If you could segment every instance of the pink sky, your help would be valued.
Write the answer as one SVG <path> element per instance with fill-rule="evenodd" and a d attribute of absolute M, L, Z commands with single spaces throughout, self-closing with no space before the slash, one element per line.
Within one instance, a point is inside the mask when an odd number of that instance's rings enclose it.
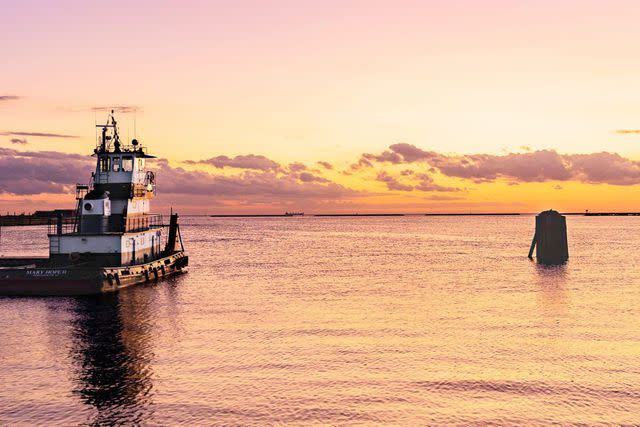
<path fill-rule="evenodd" d="M 10 143 L 10 135 L 0 136 L 0 147 L 84 154 L 89 152 L 94 140 L 92 106 L 137 106 L 138 137 L 178 168 L 183 160 L 201 160 L 219 156 L 262 155 L 279 163 L 330 161 L 335 171 L 324 171 L 324 178 L 350 189 L 374 192 L 367 205 L 370 209 L 407 207 L 455 209 L 463 202 L 409 200 L 407 192 L 389 192 L 377 169 L 349 176 L 336 172 L 346 170 L 365 153 L 379 153 L 400 142 L 446 154 L 491 154 L 549 149 L 568 154 L 611 152 L 632 160 L 640 158 L 639 134 L 617 134 L 617 129 L 638 129 L 640 59 L 638 55 L 640 3 L 629 1 L 471 1 L 449 2 L 442 1 L 136 2 L 11 2 L 5 3 L 0 18 L 0 52 L 5 59 L 0 70 L 0 96 L 18 96 L 17 100 L 0 102 L 0 132 L 19 131 L 78 135 L 71 139 L 29 137 L 25 146 Z M 436 173 L 433 177 L 444 185 L 474 188 L 463 203 L 510 209 L 519 197 L 505 187 L 509 177 L 480 185 Z M 603 192 L 610 203 L 626 190 L 600 183 L 588 183 L 572 180 L 571 207 L 585 205 L 584 192 Z M 553 198 L 559 182 L 549 180 L 546 193 L 525 182 L 519 192 L 537 196 L 524 207 L 531 210 Z M 133 114 L 121 115 L 124 136 L 133 134 Z M 0 209 L 16 205 L 16 196 L 0 196 Z M 265 209 L 251 198 L 240 200 L 243 209 Z M 400 171 L 384 170 L 399 180 Z M 213 174 L 227 172 L 198 166 Z"/>

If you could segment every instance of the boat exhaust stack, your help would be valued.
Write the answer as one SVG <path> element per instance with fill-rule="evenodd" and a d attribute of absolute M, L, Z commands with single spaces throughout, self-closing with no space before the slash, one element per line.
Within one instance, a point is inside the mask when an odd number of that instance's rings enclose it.
<path fill-rule="evenodd" d="M 170 217 L 169 232 L 168 236 L 167 251 L 169 255 L 174 253 L 176 249 L 176 243 L 179 235 L 178 226 L 178 213 L 172 213 Z"/>

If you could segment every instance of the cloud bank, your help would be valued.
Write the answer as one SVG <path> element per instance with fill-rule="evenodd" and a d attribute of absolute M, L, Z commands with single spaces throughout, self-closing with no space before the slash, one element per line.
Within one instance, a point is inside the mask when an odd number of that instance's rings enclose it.
<path fill-rule="evenodd" d="M 503 155 L 482 154 L 462 155 L 450 155 L 424 150 L 410 144 L 392 144 L 389 149 L 379 154 L 364 153 L 357 164 L 352 165 L 353 169 L 372 167 L 374 163 L 405 164 L 420 164 L 440 173 L 445 176 L 470 180 L 478 183 L 495 181 L 501 179 L 519 182 L 574 181 L 595 184 L 632 185 L 640 184 L 640 162 L 623 157 L 618 154 L 606 152 L 583 154 L 561 154 L 553 150 L 542 150 L 520 153 L 511 153 Z"/>
<path fill-rule="evenodd" d="M 240 163 L 251 168 L 233 176 L 217 175 L 198 170 L 193 171 L 171 166 L 167 160 L 160 159 L 155 161 L 150 167 L 158 172 L 158 182 L 160 194 L 189 195 L 199 203 L 208 200 L 222 199 L 244 203 L 281 203 L 306 201 L 317 202 L 333 202 L 363 196 L 363 192 L 354 190 L 308 172 L 294 172 L 284 171 L 278 166 L 263 167 L 266 170 L 251 170 L 255 163 Z M 86 182 L 94 166 L 95 159 L 88 156 L 46 151 L 22 151 L 6 148 L 0 148 L 0 193 L 23 195 L 72 193 L 74 185 L 79 181 L 83 183 L 82 174 L 86 174 Z M 264 156 L 237 156 L 246 159 Z"/>
<path fill-rule="evenodd" d="M 126 113 L 141 112 L 142 108 L 138 106 L 132 105 L 121 105 L 117 106 L 99 106 L 90 108 L 90 111 L 99 112 L 106 112 L 110 113 L 112 110 L 116 113 Z"/>
<path fill-rule="evenodd" d="M 6 131 L 4 132 L 0 132 L 0 135 L 11 136 L 26 136 L 35 137 L 56 138 L 80 138 L 76 135 L 72 135 L 53 133 L 34 132 L 14 131 Z"/>
<path fill-rule="evenodd" d="M 0 148 L 0 193 L 7 193 L 21 195 L 29 195 L 47 193 L 64 193 L 72 191 L 73 185 L 81 178 L 80 174 L 89 174 L 93 167 L 93 159 L 86 156 L 46 151 L 37 152 L 29 151 L 19 151 L 12 149 Z"/>
<path fill-rule="evenodd" d="M 197 164 L 210 165 L 216 168 L 221 169 L 225 168 L 248 169 L 263 171 L 277 171 L 281 169 L 280 164 L 264 156 L 251 154 L 247 155 L 239 155 L 232 158 L 222 155 L 204 160 L 194 161 L 185 161 L 184 163 L 193 165 Z"/>
<path fill-rule="evenodd" d="M 625 186 L 640 184 L 640 162 L 613 153 L 561 154 L 551 149 L 501 155 L 485 154 L 454 155 L 425 150 L 409 144 L 394 144 L 379 154 L 364 153 L 345 173 L 350 175 L 349 182 L 367 183 L 366 190 L 357 190 L 332 179 L 342 173 L 323 166 L 321 162 L 314 162 L 319 168 L 295 162 L 284 165 L 261 155 L 250 154 L 233 156 L 220 155 L 203 160 L 185 161 L 182 168 L 161 159 L 150 162 L 150 167 L 158 172 L 159 205 L 189 206 L 190 210 L 202 212 L 214 207 L 218 209 L 281 209 L 286 206 L 299 208 L 328 210 L 345 209 L 358 203 L 377 203 L 380 208 L 384 195 L 403 195 L 408 203 L 460 201 L 470 197 L 470 190 L 464 186 L 464 182 L 486 183 L 501 180 L 511 185 L 545 182 L 559 183 L 568 181 Z M 50 151 L 31 151 L 0 147 L 0 194 L 6 197 L 43 195 L 50 194 L 73 203 L 73 187 L 78 182 L 87 183 L 96 159 L 87 156 Z M 442 176 L 454 179 L 455 185 L 442 185 Z M 372 188 L 385 188 L 381 192 Z"/>

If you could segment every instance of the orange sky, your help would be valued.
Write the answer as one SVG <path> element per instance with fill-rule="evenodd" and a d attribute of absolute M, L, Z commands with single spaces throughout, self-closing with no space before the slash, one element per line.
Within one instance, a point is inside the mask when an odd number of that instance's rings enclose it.
<path fill-rule="evenodd" d="M 0 149 L 89 154 L 94 143 L 94 120 L 105 120 L 105 112 L 94 114 L 92 107 L 115 106 L 136 107 L 137 135 L 159 157 L 170 160 L 164 167 L 174 182 L 199 180 L 200 194 L 174 188 L 163 194 L 161 177 L 159 210 L 175 205 L 190 213 L 229 212 L 279 212 L 283 209 L 305 209 L 309 211 L 394 211 L 417 212 L 471 211 L 606 210 L 636 210 L 640 172 L 640 133 L 616 133 L 639 128 L 638 113 L 640 59 L 638 55 L 640 3 L 629 1 L 514 2 L 493 0 L 450 2 L 439 1 L 209 2 L 110 2 L 99 6 L 77 1 L 55 3 L 26 1 L 3 6 L 0 29 L 0 52 L 5 59 L 0 70 Z M 45 177 L 33 176 L 31 156 L 21 164 L 26 170 L 10 167 L 17 153 L 6 150 L 0 160 L 0 210 L 31 210 L 74 202 L 59 188 L 43 193 Z M 374 161 L 370 166 L 351 168 L 367 153 L 377 157 L 399 142 L 441 155 L 440 166 L 425 160 Z M 181 162 L 250 155 L 263 156 L 280 166 L 270 170 Z M 121 135 L 133 138 L 133 113 L 120 113 Z M 544 167 L 542 150 L 555 150 L 560 171 Z M 301 161 L 309 170 L 291 170 L 288 164 Z M 619 160 L 592 154 L 600 152 L 618 153 Z M 34 133 L 78 136 L 73 138 L 34 136 Z M 88 170 L 77 170 L 78 181 L 86 180 Z M 61 177 L 50 186 L 71 184 Z M 332 170 L 318 165 L 317 161 L 330 162 Z M 588 158 L 570 157 L 579 154 L 594 155 Z"/>

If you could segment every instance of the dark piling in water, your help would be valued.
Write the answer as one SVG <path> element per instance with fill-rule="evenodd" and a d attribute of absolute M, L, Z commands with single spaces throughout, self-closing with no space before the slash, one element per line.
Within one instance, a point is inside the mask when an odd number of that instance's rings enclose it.
<path fill-rule="evenodd" d="M 565 263 L 569 259 L 568 250 L 568 242 L 567 235 L 566 218 L 558 212 L 554 210 L 549 210 L 540 213 L 536 217 L 536 221 L 535 232 L 529 253 L 529 258 L 532 258 L 534 247 L 536 248 L 536 258 L 539 263 L 544 264 L 552 265 Z"/>

